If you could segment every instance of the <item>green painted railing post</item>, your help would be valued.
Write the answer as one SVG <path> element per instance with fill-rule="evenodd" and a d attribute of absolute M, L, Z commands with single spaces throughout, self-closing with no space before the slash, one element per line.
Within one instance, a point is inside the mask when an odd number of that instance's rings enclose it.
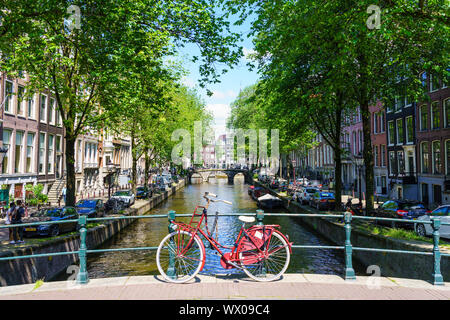
<path fill-rule="evenodd" d="M 90 281 L 89 280 L 87 269 L 87 256 L 86 237 L 87 231 L 86 227 L 87 221 L 87 216 L 85 215 L 81 215 L 78 220 L 78 223 L 80 227 L 80 240 L 79 255 L 80 267 L 77 277 L 76 282 L 79 284 L 86 284 Z"/>
<path fill-rule="evenodd" d="M 345 245 L 345 280 L 356 280 L 356 278 L 354 270 L 352 264 L 352 255 L 351 234 L 351 225 L 352 215 L 350 212 L 346 212 L 345 214 L 344 212 L 345 232 L 346 236 Z"/>
<path fill-rule="evenodd" d="M 256 215 L 257 225 L 263 225 L 264 223 L 263 224 L 264 215 L 264 211 L 262 210 L 256 210 Z"/>
<path fill-rule="evenodd" d="M 443 278 L 440 270 L 441 258 L 441 254 L 439 248 L 439 230 L 441 223 L 440 219 L 436 218 L 432 218 L 431 221 L 432 221 L 433 235 L 433 255 L 434 261 L 433 280 L 433 284 L 436 285 L 444 285 Z"/>
<path fill-rule="evenodd" d="M 177 278 L 176 277 L 175 258 L 174 254 L 176 246 L 173 240 L 173 239 L 170 240 L 169 249 L 169 266 L 167 272 L 167 276 L 173 279 Z M 172 210 L 170 210 L 168 214 L 169 225 L 168 228 L 169 234 L 175 231 L 175 225 L 173 222 L 175 219 L 176 212 Z"/>

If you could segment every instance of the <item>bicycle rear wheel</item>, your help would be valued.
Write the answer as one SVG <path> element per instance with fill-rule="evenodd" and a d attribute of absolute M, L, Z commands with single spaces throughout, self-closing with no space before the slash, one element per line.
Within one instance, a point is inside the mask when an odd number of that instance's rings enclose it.
<path fill-rule="evenodd" d="M 239 257 L 244 272 L 251 278 L 257 281 L 266 282 L 273 281 L 281 277 L 288 267 L 290 260 L 290 252 L 288 244 L 284 238 L 276 229 L 273 233 L 269 243 L 267 243 L 269 240 L 266 241 L 267 251 L 268 255 L 267 258 L 261 258 L 258 249 L 255 248 L 239 252 Z"/>
<path fill-rule="evenodd" d="M 192 240 L 192 235 L 186 231 L 175 231 L 165 237 L 161 242 L 157 250 L 156 259 L 158 269 L 161 274 L 167 281 L 175 283 L 183 283 L 188 281 L 195 277 L 199 273 L 202 266 L 205 255 L 204 251 L 204 247 L 200 239 L 196 235 Z"/>

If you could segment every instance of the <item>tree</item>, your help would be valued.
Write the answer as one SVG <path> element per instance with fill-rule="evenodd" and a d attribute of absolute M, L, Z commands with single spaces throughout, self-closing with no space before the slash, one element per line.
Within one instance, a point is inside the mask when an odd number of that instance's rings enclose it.
<path fill-rule="evenodd" d="M 449 41 L 448 5 L 442 0 L 419 1 L 395 0 L 378 1 L 381 14 L 381 24 L 371 23 L 374 17 L 376 23 L 378 17 L 367 13 L 374 9 L 372 1 L 308 1 L 304 0 L 274 2 L 262 0 L 223 0 L 230 13 L 241 12 L 241 24 L 251 11 L 257 17 L 252 23 L 251 35 L 255 36 L 255 48 L 260 70 L 264 79 L 271 79 L 273 83 L 279 79 L 290 78 L 294 61 L 292 57 L 296 56 L 308 64 L 299 63 L 298 70 L 306 66 L 311 77 L 323 72 L 325 79 L 335 82 L 324 91 L 328 94 L 343 92 L 359 106 L 362 115 L 364 142 L 363 155 L 365 166 L 366 190 L 366 211 L 373 211 L 374 189 L 373 155 L 370 133 L 371 120 L 369 105 L 377 99 L 382 100 L 385 105 L 392 104 L 396 96 L 401 92 L 415 100 L 423 99 L 425 93 L 418 78 L 420 71 L 432 72 L 437 76 L 443 78 L 448 77 L 449 53 Z M 296 81 L 297 84 L 308 78 L 303 78 Z M 332 65 L 333 69 L 325 68 Z"/>
<path fill-rule="evenodd" d="M 86 130 L 100 126 L 106 118 L 107 112 L 100 112 L 99 100 L 107 94 L 111 83 L 118 83 L 127 70 L 127 62 L 137 55 L 152 56 L 157 59 L 173 53 L 176 45 L 183 46 L 187 41 L 197 44 L 201 50 L 201 84 L 218 81 L 219 71 L 231 66 L 240 58 L 240 50 L 236 45 L 239 35 L 230 32 L 228 22 L 214 12 L 214 1 L 155 1 L 147 0 L 118 2 L 113 0 L 105 0 L 100 3 L 92 0 L 80 0 L 76 7 L 82 15 L 75 15 L 67 9 L 73 5 L 73 1 L 59 1 L 31 0 L 17 1 L 9 0 L 2 2 L 2 26 L 0 30 L 0 49 L 2 56 L 0 68 L 11 75 L 17 75 L 18 71 L 24 71 L 31 77 L 27 87 L 28 93 L 50 90 L 55 96 L 65 131 L 67 182 L 67 205 L 75 205 L 74 147 L 76 138 Z M 103 110 L 112 106 L 102 105 Z M 216 68 L 218 62 L 223 69 Z M 193 60 L 200 59 L 194 55 Z"/>

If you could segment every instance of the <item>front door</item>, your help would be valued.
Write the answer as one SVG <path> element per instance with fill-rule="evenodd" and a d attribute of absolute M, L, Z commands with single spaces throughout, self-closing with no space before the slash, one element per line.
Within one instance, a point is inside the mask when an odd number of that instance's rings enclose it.
<path fill-rule="evenodd" d="M 414 156 L 409 151 L 408 156 L 408 162 L 409 170 L 408 175 L 410 176 L 414 176 Z"/>
<path fill-rule="evenodd" d="M 429 204 L 429 199 L 428 188 L 428 184 L 424 183 L 421 185 L 422 191 L 422 202 L 427 205 Z"/>
<path fill-rule="evenodd" d="M 19 199 L 23 197 L 23 184 L 15 184 L 14 191 L 14 198 Z"/>
<path fill-rule="evenodd" d="M 442 202 L 442 190 L 440 185 L 433 185 L 433 197 L 434 203 L 440 205 Z"/>

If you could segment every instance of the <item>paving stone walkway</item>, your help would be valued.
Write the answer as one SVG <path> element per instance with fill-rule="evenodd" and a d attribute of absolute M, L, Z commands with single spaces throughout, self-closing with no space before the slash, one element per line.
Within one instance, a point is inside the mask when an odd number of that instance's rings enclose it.
<path fill-rule="evenodd" d="M 53 282 L 45 283 L 36 289 L 36 284 L 4 287 L 0 288 L 0 300 L 76 300 L 80 299 L 89 300 L 170 300 L 185 299 L 189 300 L 236 299 L 240 300 L 251 299 L 296 299 L 357 300 L 450 300 L 450 283 L 446 282 L 444 286 L 434 286 L 426 281 L 395 278 L 379 278 L 360 276 L 354 281 L 346 281 L 340 277 L 335 275 L 301 274 L 286 274 L 281 280 L 268 283 L 257 282 L 240 276 L 199 276 L 187 284 L 175 284 L 167 283 L 159 276 L 148 276 L 93 279 L 86 285 L 77 285 L 73 281 Z"/>

